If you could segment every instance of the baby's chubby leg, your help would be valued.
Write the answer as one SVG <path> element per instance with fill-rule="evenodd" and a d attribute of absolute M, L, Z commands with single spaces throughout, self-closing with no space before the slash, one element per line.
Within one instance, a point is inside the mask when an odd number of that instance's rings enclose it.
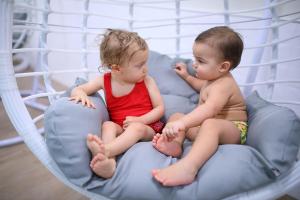
<path fill-rule="evenodd" d="M 123 130 L 119 125 L 111 121 L 105 121 L 102 125 L 102 130 L 101 139 L 97 136 L 92 134 L 88 134 L 87 139 L 87 145 L 93 156 L 93 157 L 99 153 L 100 147 L 101 144 L 105 143 L 105 144 L 110 142 L 115 139 L 117 135 L 121 134 Z"/>
<path fill-rule="evenodd" d="M 169 156 L 175 157 L 179 157 L 182 153 L 182 144 L 185 138 L 185 134 L 184 132 L 180 132 L 177 137 L 173 138 L 168 137 L 166 134 L 156 134 L 153 138 L 152 143 L 154 147 L 155 148 L 162 153 Z M 183 114 L 179 113 L 175 113 L 169 118 L 168 122 L 177 120 L 183 116 Z"/>
<path fill-rule="evenodd" d="M 217 149 L 219 144 L 232 144 L 240 142 L 240 133 L 236 126 L 231 122 L 226 120 L 218 119 L 206 119 L 202 124 L 196 137 L 191 149 L 187 155 L 179 161 L 172 165 L 162 169 L 153 169 L 152 174 L 156 180 L 165 186 L 173 186 L 184 185 L 192 183 L 196 176 L 198 171 L 209 158 L 214 154 Z"/>
<path fill-rule="evenodd" d="M 114 123 L 115 122 L 107 121 L 102 124 L 102 139 L 94 135 L 89 134 L 87 138 L 87 144 L 93 155 L 93 159 L 90 163 L 90 167 L 92 168 L 93 172 L 100 176 L 104 178 L 108 178 L 112 177 L 116 168 L 116 162 L 114 157 L 109 158 L 106 153 L 105 148 L 105 144 L 110 142 L 114 140 L 123 130 L 119 125 Z"/>
<path fill-rule="evenodd" d="M 148 141 L 152 139 L 155 133 L 153 129 L 151 127 L 141 123 L 138 122 L 134 122 L 130 124 L 129 125 L 122 134 L 121 134 L 112 141 L 106 144 L 105 145 L 105 154 L 109 157 L 117 156 L 118 155 L 124 152 L 139 141 L 139 140 L 143 140 Z"/>
<path fill-rule="evenodd" d="M 123 133 L 119 134 L 119 130 L 116 132 L 119 136 L 109 142 L 105 143 L 100 139 L 99 146 L 97 150 L 97 154 L 92 160 L 90 164 L 91 167 L 96 174 L 104 178 L 108 178 L 112 177 L 116 168 L 116 162 L 114 157 L 124 152 L 140 140 L 151 140 L 155 134 L 154 130 L 150 127 L 141 123 L 131 123 L 125 130 Z"/>
<path fill-rule="evenodd" d="M 104 144 L 106 144 L 112 141 L 124 131 L 122 127 L 119 125 L 111 121 L 105 121 L 102 125 L 102 133 L 101 138 Z"/>

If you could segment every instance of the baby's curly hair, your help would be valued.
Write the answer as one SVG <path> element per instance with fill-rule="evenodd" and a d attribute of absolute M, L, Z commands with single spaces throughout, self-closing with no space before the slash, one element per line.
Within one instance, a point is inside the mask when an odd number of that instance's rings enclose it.
<path fill-rule="evenodd" d="M 141 38 L 137 33 L 133 32 L 131 32 L 119 29 L 106 29 L 108 30 L 104 33 L 103 38 L 100 45 L 100 57 L 102 64 L 102 66 L 112 67 L 114 65 L 118 65 L 122 64 L 125 60 L 130 60 L 133 55 L 138 51 L 143 50 L 147 50 L 148 48 L 147 44 L 144 39 Z"/>

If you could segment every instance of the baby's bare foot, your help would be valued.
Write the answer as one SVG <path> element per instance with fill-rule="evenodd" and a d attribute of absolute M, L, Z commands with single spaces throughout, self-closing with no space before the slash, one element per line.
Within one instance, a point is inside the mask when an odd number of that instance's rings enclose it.
<path fill-rule="evenodd" d="M 103 145 L 103 143 L 101 139 L 97 136 L 92 134 L 88 134 L 87 137 L 87 145 L 93 156 L 93 157 L 99 153 L 102 149 L 101 148 Z"/>
<path fill-rule="evenodd" d="M 152 170 L 152 174 L 154 178 L 164 186 L 173 186 L 186 185 L 192 183 L 198 171 L 192 168 L 191 167 L 189 163 L 182 162 L 182 160 L 181 160 L 176 163 L 166 168 L 162 169 L 156 169 Z"/>
<path fill-rule="evenodd" d="M 175 157 L 179 157 L 182 153 L 182 149 L 181 144 L 174 140 L 169 140 L 166 135 L 162 134 L 156 134 L 153 138 L 152 143 L 155 148 L 162 153 L 163 153 L 169 156 Z"/>
<path fill-rule="evenodd" d="M 108 158 L 104 155 L 101 153 L 99 153 L 93 158 L 90 164 L 90 166 L 92 169 L 94 173 L 101 177 L 106 178 L 111 178 L 113 175 L 115 171 L 116 167 L 116 163 L 115 159 L 109 158 Z"/>

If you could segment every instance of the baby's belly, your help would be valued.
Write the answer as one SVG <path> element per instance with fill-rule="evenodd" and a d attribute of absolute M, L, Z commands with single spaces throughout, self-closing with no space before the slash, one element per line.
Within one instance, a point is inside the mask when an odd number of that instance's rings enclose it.
<path fill-rule="evenodd" d="M 224 119 L 232 121 L 247 121 L 247 115 L 246 111 L 239 111 L 235 110 L 229 111 L 231 110 L 225 110 L 227 111 L 223 111 L 216 116 L 216 118 L 220 119 Z"/>

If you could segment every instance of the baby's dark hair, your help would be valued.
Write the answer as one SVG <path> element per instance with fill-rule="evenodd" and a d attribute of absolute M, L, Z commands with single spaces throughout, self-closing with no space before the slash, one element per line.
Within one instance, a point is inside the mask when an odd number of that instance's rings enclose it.
<path fill-rule="evenodd" d="M 199 34 L 195 40 L 195 43 L 204 43 L 212 47 L 217 49 L 219 51 L 220 59 L 227 60 L 231 63 L 231 67 L 230 68 L 231 70 L 235 68 L 240 62 L 242 53 L 244 47 L 243 42 L 239 34 L 232 29 L 226 26 L 219 26 L 207 30 Z"/>
<path fill-rule="evenodd" d="M 143 39 L 136 33 L 118 29 L 106 29 L 108 30 L 104 33 L 103 38 L 100 45 L 100 57 L 102 64 L 102 66 L 106 66 L 110 67 L 114 65 L 118 65 L 122 64 L 125 60 L 129 59 L 130 60 L 133 55 L 138 51 L 143 50 L 147 50 L 148 48 L 147 44 L 144 39 Z M 130 47 L 134 47 L 133 49 Z"/>

